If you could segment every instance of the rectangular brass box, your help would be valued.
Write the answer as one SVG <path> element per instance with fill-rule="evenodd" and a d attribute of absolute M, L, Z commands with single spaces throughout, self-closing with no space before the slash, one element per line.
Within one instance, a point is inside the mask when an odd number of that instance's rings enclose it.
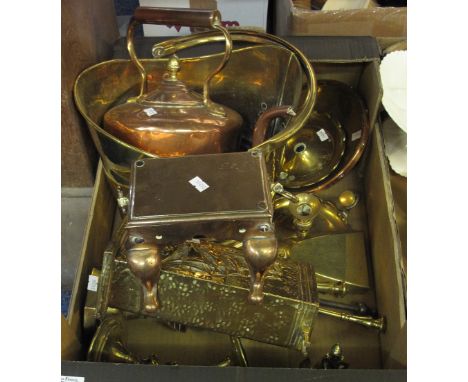
<path fill-rule="evenodd" d="M 273 209 L 264 158 L 261 152 L 254 151 L 178 157 L 172 158 L 155 158 L 136 161 L 132 168 L 129 201 L 129 220 L 127 226 L 129 233 L 141 236 L 147 241 L 153 241 L 157 235 L 160 243 L 176 242 L 202 236 L 214 237 L 219 240 L 230 239 L 242 239 L 242 232 L 251 225 L 260 222 L 271 222 Z"/>
<path fill-rule="evenodd" d="M 262 304 L 253 304 L 248 302 L 249 284 L 250 276 L 241 250 L 207 242 L 185 244 L 163 260 L 163 265 L 158 286 L 159 309 L 151 316 L 163 321 L 170 321 L 224 333 L 237 337 L 247 338 L 271 344 L 289 347 L 305 352 L 310 343 L 309 339 L 318 310 L 318 302 L 314 270 L 310 264 L 277 260 L 265 277 L 264 300 Z M 130 271 L 126 262 L 112 250 L 105 253 L 98 293 L 100 305 L 97 309 L 104 313 L 109 307 L 140 315 L 148 315 L 144 312 L 142 289 L 139 281 Z"/>

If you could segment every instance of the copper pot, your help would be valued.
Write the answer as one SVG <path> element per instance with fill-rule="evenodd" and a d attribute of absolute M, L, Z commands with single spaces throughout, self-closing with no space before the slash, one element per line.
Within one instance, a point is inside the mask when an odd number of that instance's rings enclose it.
<path fill-rule="evenodd" d="M 229 33 L 221 25 L 221 16 L 218 10 L 200 10 L 138 7 L 128 27 L 127 38 L 128 51 L 133 62 L 139 70 L 142 78 L 139 96 L 130 99 L 125 103 L 110 109 L 104 116 L 104 128 L 113 135 L 127 143 L 144 151 L 162 157 L 227 152 L 236 150 L 243 121 L 239 113 L 227 107 L 214 103 L 209 96 L 209 81 L 223 69 L 231 55 L 232 43 Z M 153 91 L 147 92 L 147 76 L 144 68 L 136 57 L 133 45 L 134 26 L 139 23 L 163 24 L 170 23 L 188 26 L 213 28 L 222 32 L 226 42 L 226 50 L 222 61 L 218 66 L 205 80 L 202 95 L 191 90 L 176 77 L 181 65 L 175 55 L 168 59 L 167 71 L 158 87 Z"/>

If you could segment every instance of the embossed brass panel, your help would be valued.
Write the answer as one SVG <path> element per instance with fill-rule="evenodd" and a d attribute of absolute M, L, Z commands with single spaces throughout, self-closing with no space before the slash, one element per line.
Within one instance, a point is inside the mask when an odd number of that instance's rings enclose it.
<path fill-rule="evenodd" d="M 160 308 L 151 316 L 164 321 L 173 321 L 196 327 L 205 328 L 235 336 L 293 348 L 305 352 L 309 344 L 309 338 L 318 311 L 317 294 L 315 287 L 314 272 L 310 265 L 278 260 L 271 266 L 265 277 L 264 296 L 263 304 L 252 304 L 246 300 L 249 293 L 250 273 L 241 250 L 203 241 L 199 243 L 189 242 L 164 256 L 160 279 L 158 293 Z M 102 315 L 110 307 L 140 315 L 147 315 L 144 309 L 142 292 L 139 281 L 128 268 L 127 261 L 118 255 L 115 259 L 112 252 L 106 252 L 98 292 L 102 296 L 107 296 L 106 304 L 99 307 Z"/>

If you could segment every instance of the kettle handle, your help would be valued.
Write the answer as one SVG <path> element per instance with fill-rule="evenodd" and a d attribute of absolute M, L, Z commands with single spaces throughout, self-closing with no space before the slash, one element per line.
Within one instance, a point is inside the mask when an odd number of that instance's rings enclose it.
<path fill-rule="evenodd" d="M 300 130 L 306 123 L 313 111 L 317 95 L 317 82 L 315 73 L 311 63 L 307 57 L 297 48 L 282 38 L 269 34 L 256 31 L 239 29 L 232 29 L 229 37 L 235 41 L 249 42 L 255 44 L 271 44 L 279 46 L 288 50 L 297 58 L 303 70 L 306 80 L 305 87 L 307 91 L 300 105 L 293 107 L 297 115 L 290 120 L 287 128 L 279 132 L 256 146 L 253 147 L 249 150 L 258 150 L 262 151 L 265 157 L 276 150 L 282 148 L 286 141 Z M 205 32 L 195 35 L 178 37 L 155 44 L 152 49 L 153 57 L 158 58 L 173 54 L 180 50 L 203 44 L 216 42 L 220 40 L 220 36 L 211 32 Z"/>
<path fill-rule="evenodd" d="M 218 30 L 223 34 L 225 41 L 225 53 L 221 62 L 218 66 L 206 79 L 203 86 L 203 101 L 207 107 L 215 108 L 209 96 L 209 84 L 212 78 L 224 68 L 231 55 L 232 49 L 232 41 L 229 32 L 221 25 L 221 13 L 217 10 L 189 9 L 177 8 L 137 7 L 130 21 L 127 31 L 127 48 L 131 59 L 138 69 L 141 76 L 141 83 L 139 97 L 143 96 L 147 90 L 147 74 L 145 69 L 137 57 L 133 43 L 135 26 L 139 24 L 150 24 L 163 25 L 168 24 L 193 27 L 204 27 Z"/>

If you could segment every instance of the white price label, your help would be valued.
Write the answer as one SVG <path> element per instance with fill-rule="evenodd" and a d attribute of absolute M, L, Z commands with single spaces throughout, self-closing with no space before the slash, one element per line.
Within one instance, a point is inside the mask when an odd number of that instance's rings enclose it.
<path fill-rule="evenodd" d="M 189 183 L 193 185 L 199 192 L 202 192 L 209 188 L 209 185 L 203 181 L 200 177 L 197 176 L 190 180 L 189 179 Z"/>
<path fill-rule="evenodd" d="M 322 142 L 329 139 L 329 137 L 326 131 L 323 128 L 321 129 L 316 133 L 318 137 L 319 137 Z"/>
<path fill-rule="evenodd" d="M 158 114 L 156 110 L 153 108 L 151 107 L 143 110 L 149 118 L 150 117 L 154 115 Z"/>
<path fill-rule="evenodd" d="M 70 376 L 63 376 L 62 374 L 61 378 L 61 382 L 85 382 L 85 378 L 84 377 Z"/>
<path fill-rule="evenodd" d="M 87 288 L 89 291 L 93 291 L 96 292 L 98 287 L 98 282 L 99 278 L 97 276 L 93 275 L 89 275 Z"/>
<path fill-rule="evenodd" d="M 361 134 L 361 130 L 357 130 L 359 131 L 354 132 L 351 137 L 351 141 L 354 141 L 361 138 L 362 132 Z"/>

